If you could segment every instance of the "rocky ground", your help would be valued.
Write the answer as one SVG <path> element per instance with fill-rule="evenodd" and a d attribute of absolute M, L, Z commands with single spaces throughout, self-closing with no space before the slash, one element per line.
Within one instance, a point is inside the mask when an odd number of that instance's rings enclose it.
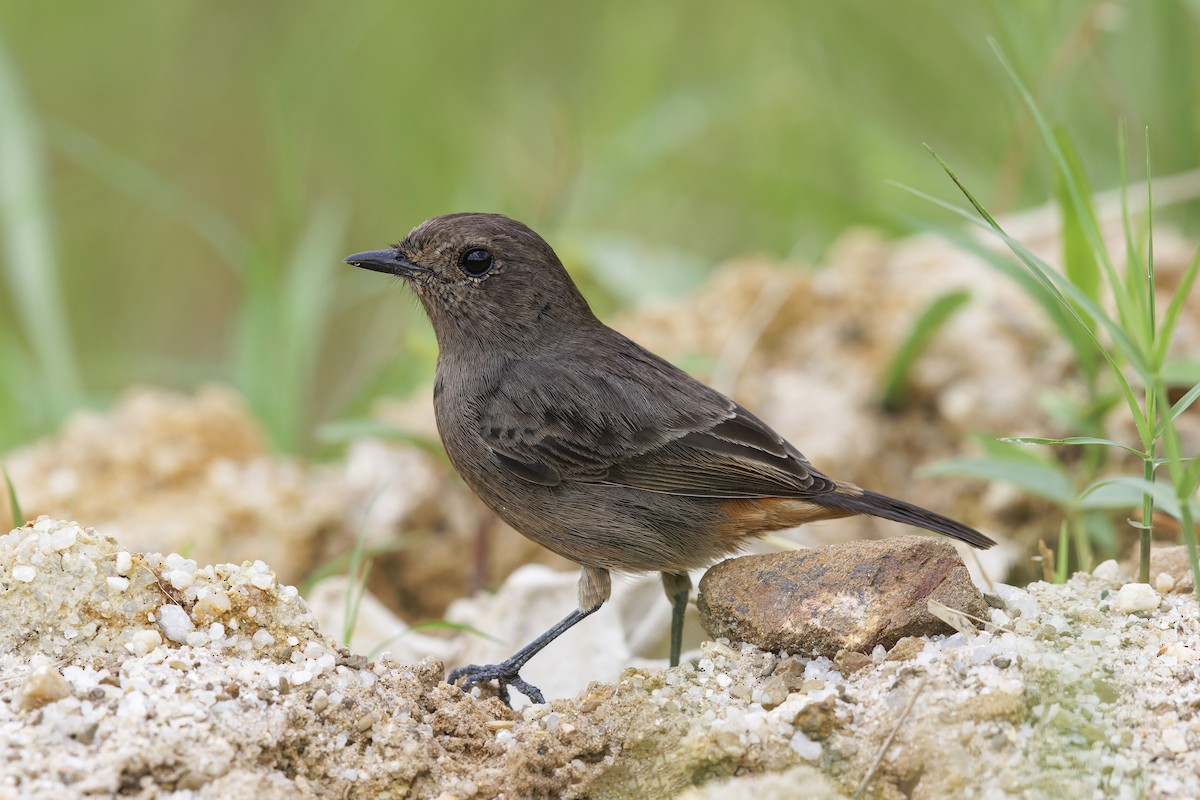
<path fill-rule="evenodd" d="M 997 586 L 985 631 L 900 640 L 894 647 L 853 658 L 797 657 L 719 641 L 704 644 L 697 662 L 672 669 L 626 669 L 615 683 L 594 683 L 577 696 L 512 712 L 493 697 L 479 699 L 442 683 L 442 664 L 356 656 L 319 633 L 307 605 L 263 563 L 205 566 L 177 555 L 130 553 L 112 538 L 75 524 L 43 518 L 0 539 L 0 798 L 184 797 L 661 798 L 847 798 L 864 786 L 865 797 L 1182 797 L 1194 789 L 1200 763 L 1200 618 L 1195 596 L 1124 586 L 1111 562 L 1064 585 Z"/>

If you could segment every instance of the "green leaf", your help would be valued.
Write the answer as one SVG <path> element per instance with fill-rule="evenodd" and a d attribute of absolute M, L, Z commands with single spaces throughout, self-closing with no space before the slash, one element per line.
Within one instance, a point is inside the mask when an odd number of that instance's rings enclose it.
<path fill-rule="evenodd" d="M 1056 553 L 1056 562 L 1055 583 L 1060 584 L 1065 583 L 1068 577 L 1069 545 L 1069 529 L 1066 519 L 1060 523 L 1060 528 L 1057 552 Z"/>
<path fill-rule="evenodd" d="M 14 529 L 22 526 L 25 522 L 25 518 L 22 510 L 12 481 L 6 470 L 0 470 L 3 474 L 5 480 L 12 519 L 12 526 Z"/>
<path fill-rule="evenodd" d="M 0 202 L 0 285 L 8 284 L 3 307 L 18 320 L 37 373 L 25 375 L 26 391 L 34 389 L 55 423 L 84 402 L 79 365 L 70 330 L 72 318 L 64 297 L 57 243 L 59 238 L 52 226 L 49 171 L 42 147 L 43 136 L 33 107 L 27 102 L 20 77 L 3 41 L 0 41 Z"/>
<path fill-rule="evenodd" d="M 1176 519 L 1181 519 L 1181 504 L 1175 490 L 1170 484 L 1148 481 L 1141 477 L 1121 476 L 1100 481 L 1087 488 L 1081 496 L 1081 508 L 1123 508 L 1141 505 L 1145 495 L 1149 494 L 1153 499 L 1155 505 Z M 1195 500 L 1190 500 L 1194 514 L 1200 507 Z"/>
<path fill-rule="evenodd" d="M 1081 436 L 1057 439 L 1036 437 L 1003 437 L 999 441 L 1023 445 L 1044 445 L 1049 446 L 1072 445 L 1095 445 L 1118 448 L 1144 459 L 1147 455 L 1142 451 L 1115 441 L 1097 437 Z"/>
<path fill-rule="evenodd" d="M 1010 483 L 1033 495 L 1047 499 L 1064 508 L 1072 508 L 1075 504 L 1075 491 L 1064 470 L 1059 466 L 1046 463 L 1039 464 L 1007 458 L 983 457 L 955 459 L 938 462 L 922 469 L 921 474 L 933 476 L 948 476 L 973 477 Z"/>
<path fill-rule="evenodd" d="M 1085 173 L 1073 146 L 1065 131 L 1060 127 L 1054 131 L 1054 138 L 1063 153 L 1066 172 L 1061 169 L 1056 170 L 1056 196 L 1062 220 L 1062 243 L 1064 266 L 1068 278 L 1094 301 L 1100 301 L 1101 270 L 1095 254 L 1090 245 L 1080 213 L 1072 199 L 1071 184 L 1080 190 L 1080 194 L 1089 201 L 1089 212 L 1091 194 Z"/>
<path fill-rule="evenodd" d="M 1167 359 L 1162 365 L 1160 375 L 1165 386 L 1174 388 L 1194 385 L 1200 382 L 1200 359 L 1194 358 L 1179 358 L 1175 359 Z"/>
<path fill-rule="evenodd" d="M 1151 441 L 1152 430 L 1139 402 L 1115 357 L 1099 340 L 1082 317 L 1076 306 L 1082 307 L 1092 319 L 1099 321 L 1146 385 L 1152 382 L 1145 362 L 1140 351 L 1129 338 L 1126 332 L 1097 305 L 1069 281 L 1009 235 L 965 186 L 944 160 L 931 150 L 931 154 L 980 215 L 1072 317 L 1109 364 L 1112 372 L 1118 383 L 1141 439 L 1145 443 Z"/>
<path fill-rule="evenodd" d="M 1200 383 L 1197 383 L 1172 406 L 1167 415 L 1159 424 L 1156 429 L 1156 438 L 1162 435 L 1166 427 L 1174 423 L 1175 420 L 1200 398 Z"/>
<path fill-rule="evenodd" d="M 1153 364 L 1162 364 L 1166 360 L 1177 322 L 1195 281 L 1200 270 L 1200 248 L 1191 260 L 1183 277 L 1173 293 L 1156 338 L 1152 358 Z"/>
<path fill-rule="evenodd" d="M 888 366 L 884 380 L 883 406 L 889 410 L 896 410 L 902 407 L 907 389 L 912 368 L 921 354 L 927 347 L 938 331 L 954 314 L 970 300 L 970 292 L 963 290 L 946 293 L 935 299 L 914 322 L 907 336 L 897 350 Z"/>

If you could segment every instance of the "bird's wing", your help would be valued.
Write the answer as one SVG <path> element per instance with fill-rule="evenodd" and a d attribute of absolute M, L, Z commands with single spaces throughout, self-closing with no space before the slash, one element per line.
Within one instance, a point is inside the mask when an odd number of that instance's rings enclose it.
<path fill-rule="evenodd" d="M 605 359 L 603 371 L 573 362 L 570 368 L 559 368 L 544 360 L 515 362 L 479 406 L 478 430 L 500 464 L 522 480 L 550 486 L 566 481 L 616 484 L 662 493 L 716 498 L 809 497 L 834 490 L 834 482 L 814 469 L 796 449 L 747 410 L 626 339 L 627 345 Z"/>

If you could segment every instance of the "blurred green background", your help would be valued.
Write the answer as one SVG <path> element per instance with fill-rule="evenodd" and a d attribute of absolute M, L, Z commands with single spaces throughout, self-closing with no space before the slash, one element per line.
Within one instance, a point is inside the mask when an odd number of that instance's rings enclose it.
<path fill-rule="evenodd" d="M 886 183 L 895 180 L 949 199 L 956 193 L 922 145 L 931 145 L 996 213 L 1042 202 L 1053 192 L 1051 171 L 988 39 L 994 38 L 1051 117 L 1072 135 L 1096 189 L 1118 184 L 1117 129 L 1126 124 L 1139 178 L 1143 128 L 1150 125 L 1156 176 L 1200 165 L 1200 2 L 957 2 L 953 0 L 804 2 L 411 3 L 223 2 L 141 0 L 88 4 L 0 2 L 0 448 L 44 434 L 79 404 L 102 405 L 133 381 L 188 387 L 223 379 L 243 390 L 280 450 L 312 450 L 315 423 L 358 412 L 377 392 L 403 391 L 429 379 L 434 349 L 424 321 L 392 283 L 343 266 L 341 256 L 393 242 L 426 217 L 457 210 L 499 210 L 529 223 L 553 242 L 604 312 L 648 295 L 682 292 L 724 259 L 751 252 L 812 263 L 847 226 L 870 225 L 901 235 L 948 214 Z M 1200 215 L 1195 202 L 1171 209 L 1172 220 L 1194 230 Z"/>

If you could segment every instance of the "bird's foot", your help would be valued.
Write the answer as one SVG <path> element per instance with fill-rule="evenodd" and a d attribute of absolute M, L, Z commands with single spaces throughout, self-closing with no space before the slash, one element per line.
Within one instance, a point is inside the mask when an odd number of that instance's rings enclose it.
<path fill-rule="evenodd" d="M 498 695 L 504 703 L 512 707 L 509 690 L 510 686 L 525 695 L 535 704 L 541 704 L 545 702 L 542 692 L 537 688 L 520 677 L 519 670 L 523 664 L 516 663 L 514 658 L 499 664 L 485 665 L 469 665 L 451 670 L 448 679 L 449 684 L 457 684 L 465 691 L 469 691 L 472 686 L 494 680 L 498 683 Z M 459 684 L 459 679 L 465 679 Z"/>

